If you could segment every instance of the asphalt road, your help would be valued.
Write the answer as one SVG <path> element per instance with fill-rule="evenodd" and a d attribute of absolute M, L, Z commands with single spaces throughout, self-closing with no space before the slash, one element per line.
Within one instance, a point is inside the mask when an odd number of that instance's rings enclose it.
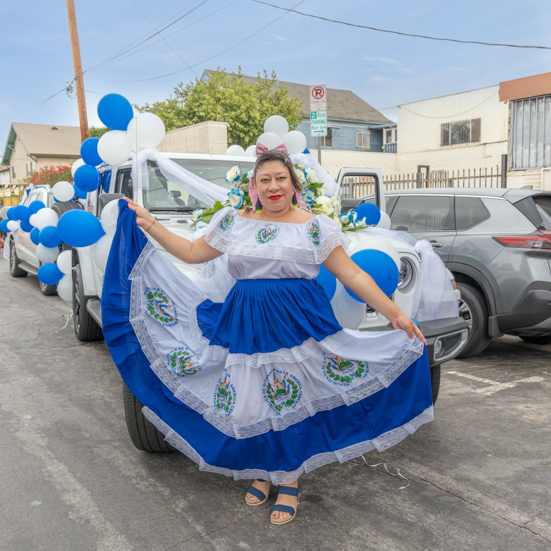
<path fill-rule="evenodd" d="M 369 465 L 383 463 L 392 474 L 398 470 L 407 480 L 390 476 L 383 465 L 369 467 L 360 459 L 319 469 L 303 477 L 297 518 L 289 525 L 278 527 L 269 524 L 269 505 L 251 508 L 242 501 L 248 484 L 198 470 L 195 464 L 180 454 L 149 455 L 134 449 L 125 427 L 120 378 L 104 343 L 84 344 L 77 342 L 70 324 L 64 327 L 71 308 L 56 297 L 42 296 L 36 278 L 11 279 L 6 260 L 0 260 L 1 315 L 0 320 L 0 551 L 139 551 L 326 550 L 471 550 L 529 551 L 551 549 L 551 347 L 529 346 L 512 337 L 495 340 L 484 354 L 472 360 L 452 361 L 444 365 L 441 392 L 435 411 L 436 420 L 384 454 L 373 452 L 365 456 Z"/>

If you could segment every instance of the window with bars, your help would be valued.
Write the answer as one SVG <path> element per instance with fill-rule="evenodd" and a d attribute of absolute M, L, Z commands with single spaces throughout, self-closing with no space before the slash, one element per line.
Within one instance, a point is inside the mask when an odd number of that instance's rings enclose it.
<path fill-rule="evenodd" d="M 448 123 L 443 123 L 441 126 L 441 146 L 445 146 L 479 142 L 481 138 L 481 118 L 473 119 L 461 121 L 456 121 Z"/>
<path fill-rule="evenodd" d="M 511 101 L 510 113 L 511 117 L 510 144 L 509 169 L 531 169 L 551 166 L 551 95 L 547 95 Z"/>
<path fill-rule="evenodd" d="M 356 130 L 356 149 L 365 150 L 370 150 L 370 132 L 366 130 Z"/>
<path fill-rule="evenodd" d="M 35 162 L 33 161 L 29 161 L 31 162 L 26 162 L 26 176 L 28 176 L 33 172 L 35 171 Z"/>
<path fill-rule="evenodd" d="M 332 146 L 332 128 L 328 127 L 327 130 L 327 134 L 325 137 L 321 137 L 319 138 L 321 146 L 322 147 L 331 148 Z"/>

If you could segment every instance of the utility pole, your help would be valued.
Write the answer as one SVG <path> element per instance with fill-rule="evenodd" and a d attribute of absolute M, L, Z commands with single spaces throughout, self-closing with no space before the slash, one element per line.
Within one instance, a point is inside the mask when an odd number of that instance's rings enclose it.
<path fill-rule="evenodd" d="M 76 19 L 76 14 L 73 0 L 66 0 L 68 15 L 71 40 L 75 74 L 75 78 L 77 98 L 79 113 L 81 136 L 81 141 L 86 140 L 89 136 L 89 131 L 86 108 L 82 69 Z"/>

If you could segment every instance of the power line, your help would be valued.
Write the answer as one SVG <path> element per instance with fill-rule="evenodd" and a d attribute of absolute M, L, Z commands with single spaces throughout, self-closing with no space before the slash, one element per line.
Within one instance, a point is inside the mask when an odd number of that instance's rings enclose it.
<path fill-rule="evenodd" d="M 520 45 L 501 43 L 494 43 L 437 37 L 407 33 L 385 29 L 383 29 L 336 20 L 312 14 L 296 11 L 298 10 L 285 8 L 260 0 L 253 0 L 253 2 L 266 5 L 278 9 L 299 14 L 300 15 L 333 23 L 380 32 L 393 34 L 410 37 L 439 41 L 445 41 L 466 44 L 474 44 L 488 46 L 505 47 L 531 49 L 538 49 L 551 50 L 551 47 L 544 46 L 524 45 Z"/>
<path fill-rule="evenodd" d="M 282 8 L 287 12 L 283 14 L 245 38 L 222 51 L 210 57 L 190 66 L 190 68 L 199 66 L 227 52 L 240 45 L 265 29 L 277 21 L 285 16 L 289 12 L 294 10 L 290 9 Z M 149 81 L 167 77 L 187 71 L 188 69 L 183 69 L 177 71 L 149 78 L 136 80 L 105 80 L 105 82 L 130 82 L 132 83 Z M 297 7 L 306 0 L 300 0 L 293 8 Z"/>

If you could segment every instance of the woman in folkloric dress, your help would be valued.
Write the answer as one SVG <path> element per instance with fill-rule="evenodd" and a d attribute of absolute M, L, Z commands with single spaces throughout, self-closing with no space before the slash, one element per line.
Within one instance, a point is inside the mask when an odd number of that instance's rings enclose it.
<path fill-rule="evenodd" d="M 200 469 L 254 481 L 244 500 L 251 506 L 266 501 L 271 483 L 279 485 L 279 494 L 270 521 L 279 525 L 294 519 L 298 500 L 298 479 L 301 474 L 334 461 L 342 462 L 374 449 L 384 450 L 432 419 L 432 399 L 428 361 L 419 329 L 346 254 L 347 240 L 332 219 L 294 207 L 300 187 L 288 156 L 278 151 L 266 151 L 256 160 L 254 186 L 259 198 L 255 209 L 222 208 L 212 219 L 203 236 L 192 242 L 173 234 L 143 208 L 128 199 L 121 210 L 117 231 L 106 272 L 102 300 L 103 327 L 106 341 L 125 382 L 144 407 L 144 415 L 164 434 L 167 441 L 199 464 Z M 353 292 L 383 314 L 397 330 L 365 333 L 339 326 L 325 292 L 315 280 L 321 263 Z M 148 242 L 139 225 L 168 252 L 187 263 L 205 263 L 227 253 L 229 273 L 236 281 L 223 303 L 215 303 Z"/>

